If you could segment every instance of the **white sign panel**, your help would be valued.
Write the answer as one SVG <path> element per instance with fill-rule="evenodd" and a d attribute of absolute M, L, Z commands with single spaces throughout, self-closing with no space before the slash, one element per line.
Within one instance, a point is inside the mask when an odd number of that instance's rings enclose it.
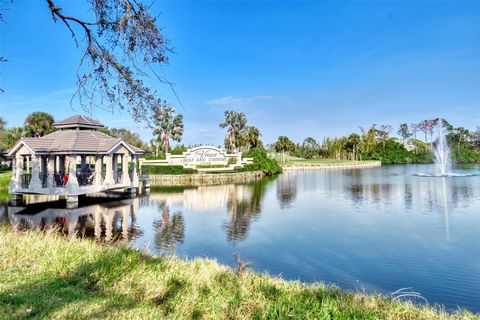
<path fill-rule="evenodd" d="M 241 153 L 229 154 L 224 150 L 209 146 L 201 146 L 189 149 L 181 155 L 175 155 L 167 154 L 165 160 L 141 160 L 141 165 L 157 165 L 161 166 L 176 165 L 180 165 L 186 168 L 196 168 L 199 172 L 204 171 L 216 171 L 231 170 L 236 168 L 243 167 L 243 165 L 252 163 L 253 159 L 242 159 Z M 206 166 L 203 169 L 202 166 Z"/>
<path fill-rule="evenodd" d="M 227 165 L 230 158 L 232 158 L 237 162 L 240 155 L 236 154 L 226 154 L 226 152 L 216 148 L 206 146 L 208 147 L 199 147 L 191 149 L 186 152 L 182 155 L 167 155 L 167 160 L 169 164 L 177 164 L 182 165 L 188 167 L 193 167 L 199 165 Z"/>

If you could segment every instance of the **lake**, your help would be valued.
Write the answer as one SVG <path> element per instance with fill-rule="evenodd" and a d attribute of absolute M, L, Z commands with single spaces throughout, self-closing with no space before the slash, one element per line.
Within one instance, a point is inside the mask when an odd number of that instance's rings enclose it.
<path fill-rule="evenodd" d="M 275 178 L 248 184 L 234 184 L 201 187 L 152 189 L 151 195 L 128 199 L 90 199 L 77 209 L 66 209 L 64 203 L 31 204 L 26 207 L 11 207 L 4 205 L 0 210 L 1 223 L 12 224 L 15 229 L 46 228 L 55 224 L 68 236 L 94 237 L 103 242 L 124 241 L 136 247 L 158 254 L 175 254 L 183 258 L 208 257 L 232 266 L 236 265 L 234 255 L 239 255 L 242 260 L 250 261 L 254 270 L 308 282 L 321 281 L 335 284 L 345 289 L 384 293 L 390 293 L 403 288 L 418 293 L 431 304 L 439 303 L 450 309 L 464 307 L 478 313 L 480 308 L 480 176 L 439 178 L 414 176 L 433 170 L 431 165 L 401 165 L 366 169 L 287 172 Z M 453 168 L 458 172 L 480 172 L 479 164 Z"/>

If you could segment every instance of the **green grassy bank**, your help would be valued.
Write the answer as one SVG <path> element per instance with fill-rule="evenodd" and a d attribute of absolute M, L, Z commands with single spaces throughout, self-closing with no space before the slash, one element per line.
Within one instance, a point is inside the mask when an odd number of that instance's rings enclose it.
<path fill-rule="evenodd" d="M 235 271 L 212 260 L 202 259 L 184 261 L 172 257 L 154 258 L 125 247 L 106 247 L 89 240 L 67 239 L 52 232 L 44 233 L 14 233 L 4 228 L 0 230 L 0 316 L 4 319 L 85 319 L 99 318 L 118 319 L 476 319 L 471 313 L 460 311 L 450 314 L 427 307 L 421 307 L 360 293 L 349 293 L 320 284 L 306 285 L 296 282 L 289 282 L 244 270 Z"/>
<path fill-rule="evenodd" d="M 6 171 L 4 172 L 0 172 L 0 202 L 2 201 L 10 198 L 10 196 L 8 192 L 8 188 L 10 183 L 12 172 L 10 171 Z"/>

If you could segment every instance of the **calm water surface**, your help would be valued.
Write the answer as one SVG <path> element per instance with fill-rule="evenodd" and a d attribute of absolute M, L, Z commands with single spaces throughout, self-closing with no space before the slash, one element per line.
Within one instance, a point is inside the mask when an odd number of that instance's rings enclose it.
<path fill-rule="evenodd" d="M 96 237 L 101 241 L 129 241 L 133 246 L 162 254 L 173 253 L 185 258 L 210 257 L 230 265 L 235 265 L 234 253 L 252 262 L 253 269 L 288 278 L 311 282 L 318 280 L 336 284 L 343 288 L 388 293 L 405 287 L 419 293 L 431 303 L 440 303 L 449 308 L 465 307 L 477 313 L 480 309 L 480 176 L 440 178 L 416 177 L 414 173 L 433 171 L 429 165 L 408 165 L 355 170 L 315 171 L 285 173 L 274 179 L 266 179 L 258 183 L 153 190 L 149 196 L 107 202 L 93 200 L 78 209 L 65 209 L 63 204 L 31 205 L 25 207 L 3 207 L 3 222 L 12 224 L 16 229 L 33 228 L 47 228 L 53 224 L 61 226 L 66 234 Z M 480 166 L 456 168 L 457 172 L 480 172 Z"/>

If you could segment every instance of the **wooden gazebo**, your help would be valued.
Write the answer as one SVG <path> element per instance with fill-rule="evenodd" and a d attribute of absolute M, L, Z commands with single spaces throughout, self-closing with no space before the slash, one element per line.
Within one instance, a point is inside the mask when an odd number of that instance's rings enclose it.
<path fill-rule="evenodd" d="M 104 126 L 99 122 L 81 115 L 77 115 L 53 124 L 58 130 L 48 135 L 37 138 L 22 138 L 13 148 L 8 151 L 8 155 L 12 160 L 13 172 L 9 190 L 14 197 L 21 198 L 23 194 L 39 194 L 65 196 L 68 202 L 77 202 L 80 195 L 118 189 L 128 189 L 135 192 L 139 185 L 139 179 L 137 169 L 137 159 L 144 151 L 127 143 L 121 138 L 113 138 L 97 130 Z"/>

